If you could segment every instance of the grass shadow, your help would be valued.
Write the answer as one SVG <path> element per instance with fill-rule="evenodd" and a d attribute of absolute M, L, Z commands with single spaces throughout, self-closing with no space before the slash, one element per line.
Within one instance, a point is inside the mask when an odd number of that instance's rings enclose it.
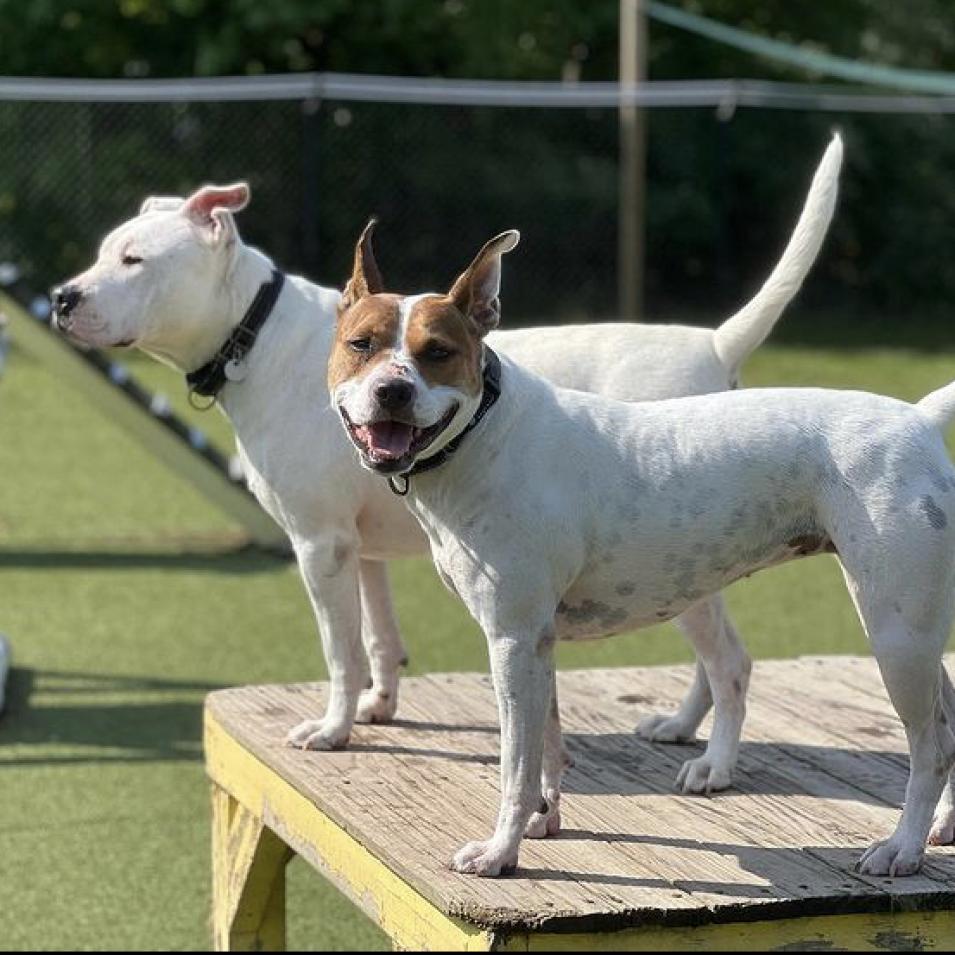
<path fill-rule="evenodd" d="M 281 571 L 287 567 L 291 557 L 250 546 L 243 546 L 238 548 L 213 548 L 201 550 L 177 552 L 165 550 L 74 550 L 0 549 L 0 569 L 43 570 L 59 569 L 72 570 L 105 570 L 109 571 L 149 569 L 190 571 L 213 574 L 252 574 Z"/>
<path fill-rule="evenodd" d="M 14 667 L 8 677 L 6 707 L 0 719 L 0 770 L 20 766 L 157 761 L 199 761 L 202 757 L 202 696 L 222 685 L 213 683 L 66 671 L 38 671 Z"/>

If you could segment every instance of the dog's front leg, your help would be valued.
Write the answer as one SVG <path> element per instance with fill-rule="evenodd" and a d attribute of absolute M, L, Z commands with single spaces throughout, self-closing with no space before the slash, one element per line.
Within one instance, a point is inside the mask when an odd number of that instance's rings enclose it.
<path fill-rule="evenodd" d="M 559 707 L 555 672 L 552 683 L 550 708 L 544 733 L 541 784 L 541 804 L 531 817 L 525 831 L 526 838 L 541 838 L 557 835 L 561 826 L 560 805 L 561 781 L 564 770 L 573 763 L 563 743 L 559 712 Z"/>
<path fill-rule="evenodd" d="M 390 721 L 396 713 L 398 701 L 399 670 L 407 661 L 392 603 L 386 564 L 380 561 L 361 560 L 359 567 L 362 616 L 362 639 L 370 667 L 370 686 L 362 692 L 358 705 L 356 720 L 361 723 L 380 723 Z"/>
<path fill-rule="evenodd" d="M 520 843 L 532 814 L 541 807 L 541 775 L 544 732 L 550 710 L 554 671 L 553 652 L 553 625 L 550 621 L 545 627 L 524 629 L 488 635 L 492 673 L 498 704 L 501 727 L 501 800 L 496 829 L 490 840 L 466 844 L 454 857 L 450 865 L 455 871 L 493 877 L 512 870 L 517 865 Z"/>
<path fill-rule="evenodd" d="M 354 720 L 359 694 L 365 678 L 366 666 L 362 649 L 357 540 L 343 534 L 326 536 L 294 544 L 299 564 L 318 623 L 329 677 L 330 689 L 325 715 L 322 719 L 305 721 L 292 729 L 287 738 L 289 744 L 300 748 L 325 750 L 343 747 L 347 743 Z"/>

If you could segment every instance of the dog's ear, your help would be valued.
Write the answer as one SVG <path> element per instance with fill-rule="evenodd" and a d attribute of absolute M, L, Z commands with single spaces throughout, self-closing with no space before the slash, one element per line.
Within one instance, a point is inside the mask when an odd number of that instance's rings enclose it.
<path fill-rule="evenodd" d="M 153 212 L 171 212 L 180 210 L 185 202 L 185 198 L 174 196 L 150 196 L 145 199 L 142 204 L 139 211 L 140 215 Z"/>
<path fill-rule="evenodd" d="M 217 243 L 223 240 L 234 240 L 237 236 L 233 215 L 248 204 L 250 197 L 250 190 L 247 183 L 242 182 L 227 186 L 204 186 L 184 201 L 181 212 L 207 233 L 210 241 Z"/>
<path fill-rule="evenodd" d="M 376 218 L 371 218 L 362 232 L 356 244 L 352 274 L 346 285 L 343 293 L 340 307 L 342 311 L 350 307 L 366 295 L 377 294 L 384 291 L 384 284 L 375 259 L 372 243 L 372 236 L 377 222 Z"/>
<path fill-rule="evenodd" d="M 520 239 L 520 233 L 516 230 L 509 230 L 493 238 L 484 245 L 471 264 L 455 281 L 448 295 L 458 308 L 475 322 L 482 336 L 494 329 L 499 324 L 500 316 L 499 298 L 501 273 L 501 256 L 515 247 Z"/>

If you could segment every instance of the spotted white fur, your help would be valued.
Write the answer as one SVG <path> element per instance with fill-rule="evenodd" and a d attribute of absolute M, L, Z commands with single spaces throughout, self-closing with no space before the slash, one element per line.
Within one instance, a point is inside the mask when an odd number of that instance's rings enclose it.
<path fill-rule="evenodd" d="M 493 877 L 516 866 L 522 837 L 554 834 L 559 828 L 561 759 L 553 648 L 556 640 L 599 637 L 683 614 L 706 617 L 706 600 L 737 578 L 795 557 L 835 551 L 894 704 L 905 726 L 910 748 L 910 774 L 904 808 L 894 834 L 865 851 L 858 867 L 868 875 L 902 876 L 919 870 L 927 839 L 949 841 L 955 828 L 955 693 L 940 661 L 955 615 L 955 473 L 940 432 L 955 416 L 955 383 L 913 405 L 872 394 L 816 389 L 762 389 L 632 404 L 558 387 L 505 357 L 500 400 L 443 466 L 411 477 L 407 502 L 427 534 L 440 575 L 460 597 L 486 635 L 501 721 L 501 802 L 491 838 L 466 844 L 451 861 L 457 871 Z M 700 626 L 710 639 L 697 644 L 703 671 L 717 709 L 713 734 L 705 756 L 684 766 L 680 779 L 695 788 L 723 788 L 736 759 L 749 665 L 717 616 Z M 666 732 L 694 730 L 702 713 L 689 697 Z M 463 409 L 472 414 L 479 398 L 472 397 Z"/>

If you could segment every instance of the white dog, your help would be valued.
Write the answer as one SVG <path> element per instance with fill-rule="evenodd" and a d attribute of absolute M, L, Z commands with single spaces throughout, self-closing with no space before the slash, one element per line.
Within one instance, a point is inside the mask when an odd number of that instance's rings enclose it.
<path fill-rule="evenodd" d="M 234 427 L 239 453 L 254 494 L 290 537 L 318 620 L 332 689 L 325 716 L 291 729 L 292 743 L 317 749 L 344 746 L 354 721 L 391 719 L 397 706 L 398 673 L 404 654 L 390 599 L 384 560 L 426 551 L 426 540 L 404 505 L 376 478 L 360 467 L 316 368 L 326 367 L 335 331 L 339 293 L 293 277 L 278 288 L 269 259 L 241 242 L 232 216 L 249 201 L 248 187 L 203 188 L 187 199 L 154 197 L 145 202 L 140 214 L 105 237 L 95 265 L 54 291 L 56 324 L 73 338 L 92 346 L 135 346 L 182 371 L 203 379 L 212 359 L 212 388 Z M 766 336 L 812 265 L 832 215 L 840 157 L 834 146 L 817 173 L 797 228 L 777 268 L 755 299 L 714 332 L 698 328 L 612 324 L 504 333 L 494 336 L 493 345 L 562 384 L 632 399 L 710 392 L 734 385 L 742 362 Z M 676 718 L 649 722 L 644 731 L 661 739 L 689 739 L 711 704 L 706 674 L 700 667 L 696 685 Z M 704 646 L 717 640 L 739 645 L 718 597 L 680 620 L 695 645 Z M 247 315 L 262 323 L 253 345 L 233 337 Z M 370 662 L 371 688 L 362 693 Z"/>
<path fill-rule="evenodd" d="M 936 804 L 955 759 L 955 694 L 940 664 L 955 609 L 955 475 L 940 432 L 955 415 L 955 383 L 912 405 L 872 394 L 816 389 L 758 389 L 633 404 L 560 388 L 484 346 L 484 337 L 497 323 L 501 255 L 516 246 L 518 233 L 509 231 L 489 241 L 447 294 L 393 295 L 381 292 L 366 230 L 359 242 L 354 274 L 343 295 L 338 333 L 329 364 L 329 386 L 346 431 L 369 470 L 388 475 L 426 531 L 441 578 L 459 595 L 486 634 L 502 727 L 500 813 L 492 838 L 464 846 L 451 863 L 459 871 L 494 877 L 516 865 L 522 836 L 556 833 L 562 764 L 553 654 L 556 639 L 591 639 L 673 618 L 742 576 L 796 557 L 836 552 L 910 745 L 911 769 L 903 815 L 892 838 L 872 845 L 859 864 L 866 874 L 906 875 L 919 869 Z M 716 720 L 708 752 L 685 769 L 687 775 L 723 785 L 736 756 L 749 668 L 736 643 L 715 627 L 697 646 L 715 700 Z M 937 820 L 936 839 L 952 821 L 948 805 Z"/>

